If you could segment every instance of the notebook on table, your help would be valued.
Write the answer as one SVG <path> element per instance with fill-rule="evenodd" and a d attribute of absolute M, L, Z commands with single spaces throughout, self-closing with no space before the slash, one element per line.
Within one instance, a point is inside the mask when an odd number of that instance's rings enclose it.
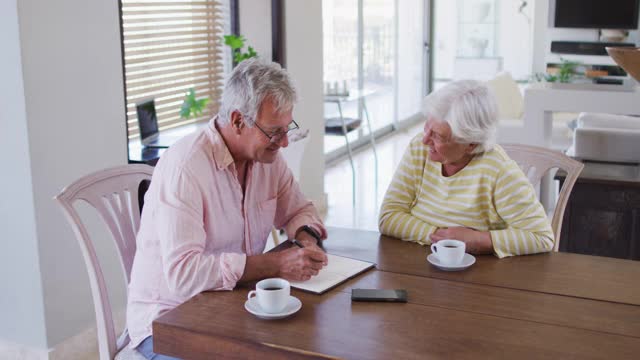
<path fill-rule="evenodd" d="M 321 294 L 375 266 L 375 264 L 331 254 L 327 254 L 328 260 L 328 265 L 321 270 L 319 274 L 304 282 L 299 282 L 291 281 L 290 284 L 294 288 L 318 294 Z"/>

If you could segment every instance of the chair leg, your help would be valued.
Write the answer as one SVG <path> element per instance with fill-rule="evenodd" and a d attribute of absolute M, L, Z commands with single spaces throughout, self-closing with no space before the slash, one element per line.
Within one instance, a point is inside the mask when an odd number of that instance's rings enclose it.
<path fill-rule="evenodd" d="M 370 117 L 366 103 L 366 99 L 362 97 L 362 105 L 365 117 L 366 117 L 367 125 L 368 126 L 370 142 L 372 146 L 374 157 L 374 164 L 375 172 L 374 183 L 376 204 L 377 204 L 378 186 L 378 160 L 376 147 L 375 138 L 371 125 Z"/>
<path fill-rule="evenodd" d="M 279 245 L 280 241 L 278 233 L 275 228 L 272 228 L 271 233 L 274 244 L 274 246 L 275 246 Z"/>
<path fill-rule="evenodd" d="M 356 197 L 356 178 L 355 167 L 352 154 L 352 150 L 350 144 L 347 134 L 345 132 L 345 138 L 347 146 L 349 158 L 351 166 L 352 172 L 352 202 L 354 207 L 355 207 Z"/>
<path fill-rule="evenodd" d="M 352 149 L 348 137 L 348 132 L 344 118 L 341 105 L 338 101 L 337 105 L 342 125 L 343 132 L 345 139 L 351 166 L 352 170 L 352 203 L 355 208 L 356 200 L 356 194 L 355 190 L 356 186 L 356 176 L 354 163 L 353 158 Z"/>

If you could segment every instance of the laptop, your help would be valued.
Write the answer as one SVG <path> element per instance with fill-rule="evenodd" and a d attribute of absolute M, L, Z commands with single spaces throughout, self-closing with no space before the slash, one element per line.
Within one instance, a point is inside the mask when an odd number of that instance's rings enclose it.
<path fill-rule="evenodd" d="M 137 116 L 140 133 L 141 142 L 144 147 L 151 148 L 167 148 L 177 141 L 180 137 L 163 134 L 160 134 L 158 127 L 157 117 L 154 98 L 137 104 L 136 105 Z"/>

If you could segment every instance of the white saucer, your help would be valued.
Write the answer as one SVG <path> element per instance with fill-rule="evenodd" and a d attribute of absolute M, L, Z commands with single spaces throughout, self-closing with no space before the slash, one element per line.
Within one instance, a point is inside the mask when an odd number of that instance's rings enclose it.
<path fill-rule="evenodd" d="M 269 320 L 274 319 L 279 319 L 287 317 L 295 313 L 301 309 L 302 305 L 301 301 L 297 298 L 293 296 L 289 296 L 288 302 L 284 310 L 278 313 L 268 313 L 263 311 L 259 304 L 257 297 L 254 296 L 245 302 L 245 309 L 252 314 L 260 318 Z"/>
<path fill-rule="evenodd" d="M 474 264 L 476 260 L 475 257 L 467 253 L 465 253 L 463 258 L 461 262 L 457 264 L 453 265 L 446 265 L 440 262 L 437 257 L 433 254 L 429 254 L 427 257 L 427 261 L 441 270 L 446 271 L 458 271 L 463 270 L 469 267 Z"/>

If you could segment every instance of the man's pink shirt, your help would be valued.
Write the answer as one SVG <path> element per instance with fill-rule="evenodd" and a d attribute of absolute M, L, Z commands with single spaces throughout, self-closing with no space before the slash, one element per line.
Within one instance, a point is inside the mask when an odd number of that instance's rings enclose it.
<path fill-rule="evenodd" d="M 293 237 L 296 230 L 304 225 L 311 225 L 326 238 L 326 231 L 312 203 L 305 198 L 281 154 L 270 164 L 255 162 L 249 163 L 246 176 L 246 188 L 244 193 L 238 180 L 232 156 L 215 126 L 215 121 L 211 120 L 207 128 L 180 140 L 163 154 L 154 171 L 150 188 L 146 194 L 128 294 L 127 321 L 132 347 L 136 347 L 151 334 L 152 320 L 205 290 L 232 290 L 243 274 L 247 256 L 262 254 L 272 227 L 285 228 L 289 237 Z"/>

